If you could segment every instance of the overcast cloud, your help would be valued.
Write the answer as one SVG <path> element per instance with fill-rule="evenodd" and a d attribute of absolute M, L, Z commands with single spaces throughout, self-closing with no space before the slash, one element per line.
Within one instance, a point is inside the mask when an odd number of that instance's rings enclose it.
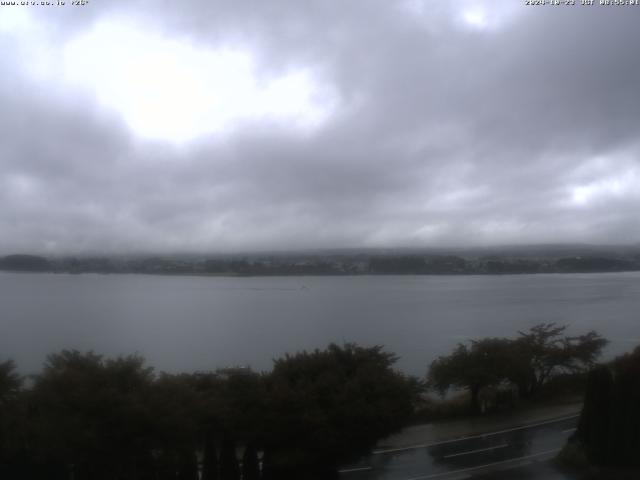
<path fill-rule="evenodd" d="M 329 0 L 192 1 L 186 2 L 91 0 L 87 6 L 0 6 L 0 253 L 33 252 L 225 251 L 297 248 L 477 245 L 552 242 L 633 243 L 640 241 L 640 136 L 640 7 L 526 7 L 523 1 Z"/>

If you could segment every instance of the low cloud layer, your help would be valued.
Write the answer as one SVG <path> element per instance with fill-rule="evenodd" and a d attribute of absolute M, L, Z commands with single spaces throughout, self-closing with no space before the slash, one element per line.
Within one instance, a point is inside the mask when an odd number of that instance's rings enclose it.
<path fill-rule="evenodd" d="M 633 243 L 640 241 L 640 172 L 638 127 L 640 114 L 639 7 L 529 7 L 510 1 L 429 2 L 352 1 L 158 2 L 132 0 L 88 3 L 85 7 L 0 6 L 0 253 L 31 252 L 227 251 L 294 248 L 477 245 L 549 242 Z"/>

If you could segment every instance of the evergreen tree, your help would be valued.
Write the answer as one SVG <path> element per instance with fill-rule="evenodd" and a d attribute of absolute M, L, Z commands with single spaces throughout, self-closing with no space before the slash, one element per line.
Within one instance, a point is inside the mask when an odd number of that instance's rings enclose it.
<path fill-rule="evenodd" d="M 365 348 L 352 344 L 340 346 L 333 344 L 326 349 L 299 353 L 276 360 L 273 371 L 268 378 L 267 404 L 262 441 L 266 452 L 265 466 L 274 479 L 284 478 L 290 473 L 293 478 L 309 477 L 314 472 L 321 472 L 327 479 L 337 471 L 337 467 L 366 453 L 380 439 L 402 428 L 413 411 L 416 394 L 414 382 L 392 368 L 396 359 L 395 355 L 385 352 L 380 346 Z"/>
<path fill-rule="evenodd" d="M 220 460 L 220 480 L 240 480 L 240 471 L 236 453 L 235 443 L 229 434 L 225 434 L 222 442 Z"/>
<path fill-rule="evenodd" d="M 219 477 L 218 472 L 218 463 L 217 452 L 214 438 L 212 434 L 209 432 L 205 435 L 203 456 L 202 475 L 201 480 L 218 480 Z"/>
<path fill-rule="evenodd" d="M 575 438 L 582 443 L 590 461 L 596 465 L 620 467 L 640 467 L 640 413 L 638 407 L 640 403 L 640 346 L 632 353 L 618 358 L 609 366 L 599 366 L 589 373 L 583 409 Z"/>
<path fill-rule="evenodd" d="M 194 450 L 186 449 L 181 451 L 179 457 L 179 463 L 178 480 L 198 480 L 197 459 Z"/>
<path fill-rule="evenodd" d="M 252 442 L 249 442 L 246 446 L 243 456 L 242 467 L 242 480 L 259 480 L 260 478 L 259 463 L 257 454 L 257 450 Z"/>
<path fill-rule="evenodd" d="M 611 422 L 612 395 L 613 385 L 613 377 L 609 368 L 605 366 L 599 366 L 589 372 L 584 404 L 576 434 L 581 438 L 587 447 L 587 456 L 595 463 L 601 464 L 606 463 L 610 449 L 609 440 L 609 433 Z"/>

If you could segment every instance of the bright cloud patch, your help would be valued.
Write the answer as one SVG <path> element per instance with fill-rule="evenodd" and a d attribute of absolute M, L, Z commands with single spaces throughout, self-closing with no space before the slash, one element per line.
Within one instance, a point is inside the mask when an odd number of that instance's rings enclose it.
<path fill-rule="evenodd" d="M 571 188 L 571 199 L 573 204 L 579 206 L 586 206 L 598 201 L 631 196 L 635 193 L 640 175 L 635 171 L 631 171 L 622 175 L 605 178 L 582 185 L 575 186 Z"/>
<path fill-rule="evenodd" d="M 464 27 L 476 30 L 494 30 L 500 28 L 506 23 L 512 20 L 516 15 L 521 14 L 523 9 L 519 3 L 508 0 L 467 0 L 460 3 L 460 8 L 456 15 L 457 19 Z"/>
<path fill-rule="evenodd" d="M 485 11 L 479 7 L 470 8 L 462 12 L 462 18 L 465 23 L 471 26 L 480 29 L 485 29 L 488 25 L 488 20 L 487 15 Z"/>
<path fill-rule="evenodd" d="M 31 20 L 27 9 L 15 8 L 3 8 L 2 13 L 0 16 L 0 33 L 16 34 L 27 31 L 31 28 Z"/>
<path fill-rule="evenodd" d="M 575 207 L 587 207 L 600 202 L 628 198 L 638 198 L 638 190 L 637 186 L 640 181 L 640 169 L 636 164 L 636 151 L 621 150 L 617 152 L 613 152 L 605 157 L 600 156 L 586 160 L 573 174 L 573 178 L 567 187 L 568 199 L 567 205 Z"/>
<path fill-rule="evenodd" d="M 252 56 L 247 52 L 230 49 L 208 50 L 197 48 L 186 41 L 172 40 L 134 27 L 103 22 L 81 38 L 73 39 L 64 51 L 64 70 L 68 80 L 93 92 L 100 103 L 119 112 L 132 130 L 141 137 L 182 142 L 204 135 L 225 131 L 242 121 L 256 119 L 286 123 L 302 129 L 312 129 L 322 124 L 329 116 L 336 103 L 335 94 L 332 90 L 320 87 L 309 70 L 302 69 L 287 72 L 267 79 L 259 78 Z"/>

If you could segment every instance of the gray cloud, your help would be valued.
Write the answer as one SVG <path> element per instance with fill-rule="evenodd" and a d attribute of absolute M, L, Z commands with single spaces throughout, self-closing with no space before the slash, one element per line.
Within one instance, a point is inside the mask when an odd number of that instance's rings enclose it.
<path fill-rule="evenodd" d="M 512 2 L 466 2 L 486 9 L 486 29 L 462 23 L 463 10 L 418 2 L 291 2 L 149 2 L 140 0 L 96 5 L 78 9 L 30 10 L 33 22 L 39 22 L 41 35 L 34 40 L 0 29 L 0 202 L 0 251 L 231 250 L 296 247 L 489 244 L 547 242 L 639 242 L 640 228 L 636 218 L 640 200 L 636 185 L 640 177 L 638 137 L 640 66 L 634 46 L 640 42 L 639 9 L 630 7 L 514 8 Z M 202 136 L 182 146 L 136 137 L 118 113 L 86 93 L 72 91 L 61 79 L 55 59 L 65 46 L 106 18 L 127 19 L 203 48 L 240 47 L 256 55 L 258 81 L 295 68 L 310 68 L 321 82 L 336 93 L 337 106 L 323 124 L 307 133 L 265 118 L 241 121 L 225 133 Z"/>

